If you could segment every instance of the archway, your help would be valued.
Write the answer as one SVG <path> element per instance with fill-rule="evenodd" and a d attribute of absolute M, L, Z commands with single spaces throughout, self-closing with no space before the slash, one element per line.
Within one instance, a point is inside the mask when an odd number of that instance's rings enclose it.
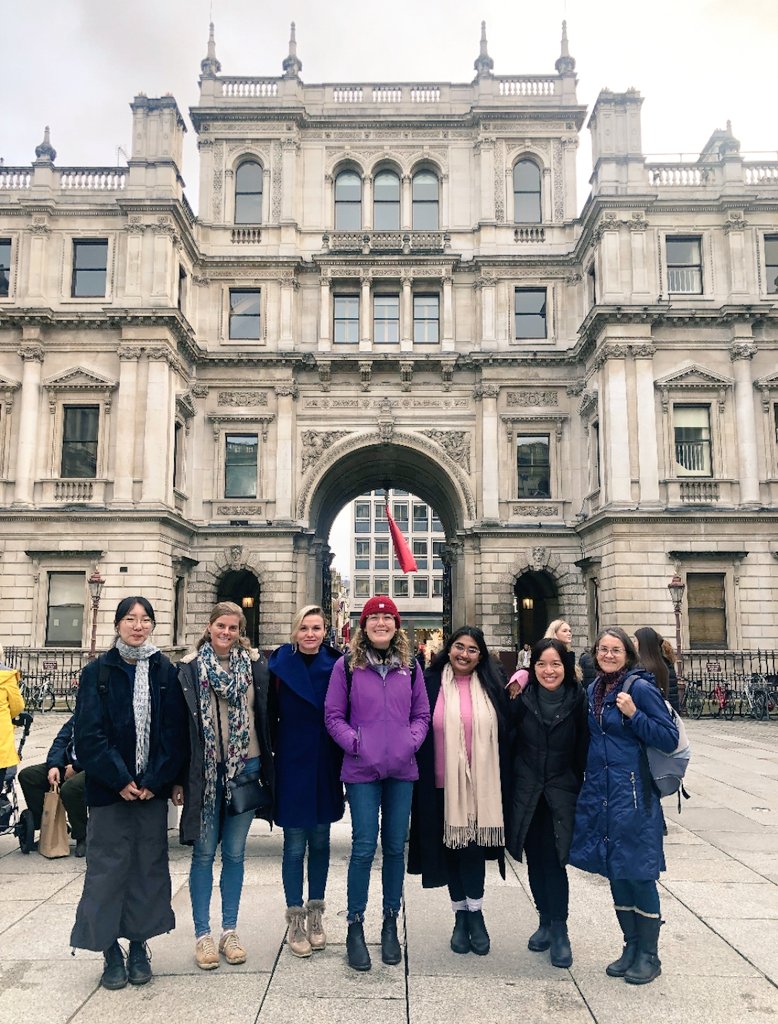
<path fill-rule="evenodd" d="M 260 592 L 259 583 L 255 575 L 247 569 L 226 571 L 219 581 L 217 591 L 217 602 L 230 601 L 242 608 L 246 619 L 246 634 L 253 647 L 259 647 L 259 606 Z"/>
<path fill-rule="evenodd" d="M 553 577 L 547 571 L 527 571 L 517 578 L 514 589 L 515 614 L 517 647 L 521 648 L 526 643 L 532 645 L 543 636 L 548 625 L 552 620 L 558 617 L 559 609 L 558 591 Z"/>

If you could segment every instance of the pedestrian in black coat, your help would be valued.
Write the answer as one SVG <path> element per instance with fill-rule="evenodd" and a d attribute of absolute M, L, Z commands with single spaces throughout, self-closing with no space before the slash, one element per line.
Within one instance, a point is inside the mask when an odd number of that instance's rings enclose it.
<path fill-rule="evenodd" d="M 564 643 L 546 637 L 533 647 L 530 663 L 528 687 L 511 701 L 510 711 L 515 729 L 512 762 L 512 800 L 508 817 L 506 845 L 511 855 L 520 860 L 526 852 L 530 886 L 540 919 L 539 928 L 529 939 L 528 946 L 531 951 L 549 950 L 553 966 L 569 967 L 573 960 L 567 932 L 569 893 L 566 866 L 572 835 L 577 797 L 582 784 L 588 746 L 587 707 L 585 693 L 576 681 Z"/>

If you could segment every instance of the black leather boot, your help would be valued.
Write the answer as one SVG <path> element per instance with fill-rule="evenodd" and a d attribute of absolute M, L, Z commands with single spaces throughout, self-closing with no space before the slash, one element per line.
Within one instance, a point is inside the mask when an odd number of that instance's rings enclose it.
<path fill-rule="evenodd" d="M 365 942 L 363 924 L 362 920 L 357 920 L 348 924 L 346 946 L 348 965 L 358 971 L 369 971 L 371 967 L 371 959 Z"/>
<path fill-rule="evenodd" d="M 110 947 L 103 953 L 105 965 L 100 984 L 107 989 L 112 990 L 122 989 L 127 985 L 128 979 L 124 955 L 118 941 L 114 941 Z"/>
<path fill-rule="evenodd" d="M 150 981 L 152 974 L 149 951 L 145 942 L 131 941 L 127 961 L 127 974 L 130 984 L 137 985 L 145 984 Z"/>
<path fill-rule="evenodd" d="M 455 913 L 455 923 L 450 942 L 452 951 L 459 954 L 466 954 L 471 951 L 471 947 L 468 926 L 468 912 L 465 910 L 457 910 Z"/>
<path fill-rule="evenodd" d="M 485 925 L 483 914 L 481 910 L 475 911 L 467 911 L 467 919 L 471 950 L 478 955 L 488 955 L 490 948 L 490 938 Z"/>
<path fill-rule="evenodd" d="M 632 964 L 624 975 L 624 979 L 627 983 L 639 985 L 646 984 L 652 981 L 661 974 L 661 962 L 658 956 L 658 940 L 660 928 L 662 923 L 659 918 L 650 918 L 636 913 L 637 933 L 638 937 L 637 952 Z"/>
<path fill-rule="evenodd" d="M 616 915 L 622 930 L 625 944 L 621 956 L 606 967 L 606 974 L 612 977 L 624 977 L 627 971 L 631 966 L 637 953 L 638 942 L 636 921 L 636 915 L 634 911 L 616 909 Z"/>
<path fill-rule="evenodd" d="M 381 934 L 381 939 L 382 961 L 388 965 L 395 965 L 401 962 L 402 956 L 397 929 L 397 915 L 388 911 L 384 917 Z"/>
<path fill-rule="evenodd" d="M 550 918 L 540 914 L 538 929 L 530 936 L 528 943 L 528 949 L 531 951 L 540 952 L 548 950 L 551 944 L 550 929 Z"/>
<path fill-rule="evenodd" d="M 569 968 L 572 964 L 573 958 L 568 934 L 566 921 L 552 921 L 550 927 L 550 959 L 553 966 L 561 968 Z"/>

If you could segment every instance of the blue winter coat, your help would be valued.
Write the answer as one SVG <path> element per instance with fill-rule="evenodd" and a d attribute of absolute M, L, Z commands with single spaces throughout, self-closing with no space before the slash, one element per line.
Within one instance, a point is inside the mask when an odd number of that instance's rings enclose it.
<path fill-rule="evenodd" d="M 658 793 L 651 779 L 643 743 L 669 753 L 678 745 L 678 730 L 650 673 L 638 669 L 628 673 L 636 677 L 629 693 L 638 709 L 630 720 L 617 709 L 615 701 L 621 685 L 605 697 L 600 721 L 595 717 L 593 706 L 594 682 L 588 688 L 590 740 L 584 784 L 578 797 L 569 863 L 581 869 L 617 880 L 656 880 L 665 868 L 663 849 L 663 817 Z"/>
<path fill-rule="evenodd" d="M 315 659 L 308 665 L 289 643 L 276 650 L 270 657 L 271 686 L 276 686 L 275 721 L 270 723 L 274 738 L 276 785 L 276 802 L 275 821 L 283 827 L 307 828 L 339 820 L 344 814 L 343 784 L 339 781 L 343 754 L 326 731 L 324 720 L 324 703 L 331 671 L 341 652 L 322 644 Z"/>

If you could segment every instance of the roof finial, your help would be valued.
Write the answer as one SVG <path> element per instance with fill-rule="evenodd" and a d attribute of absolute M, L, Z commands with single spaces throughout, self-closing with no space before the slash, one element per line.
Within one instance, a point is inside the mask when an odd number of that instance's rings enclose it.
<path fill-rule="evenodd" d="M 474 63 L 474 67 L 477 73 L 477 78 L 486 77 L 490 77 L 494 66 L 494 62 L 488 54 L 486 32 L 486 23 L 482 20 L 481 27 L 480 48 L 478 57 Z"/>
<path fill-rule="evenodd" d="M 296 27 L 293 21 L 291 26 L 288 55 L 282 63 L 285 78 L 298 78 L 299 74 L 302 69 L 302 63 L 297 56 L 296 33 Z"/>
<path fill-rule="evenodd" d="M 576 63 L 575 59 L 570 56 L 568 43 L 567 30 L 567 22 L 563 19 L 562 26 L 561 51 L 560 56 L 555 63 L 555 68 L 560 75 L 569 75 L 574 74 Z"/>
<path fill-rule="evenodd" d="M 201 73 L 202 77 L 207 78 L 215 77 L 221 70 L 221 64 L 216 55 L 215 45 L 214 26 L 213 22 L 210 22 L 209 29 L 209 37 L 207 47 L 207 56 L 201 63 Z"/>
<path fill-rule="evenodd" d="M 45 126 L 44 133 L 44 137 L 42 143 L 36 147 L 35 152 L 36 159 L 39 160 L 53 163 L 56 158 L 56 150 L 51 146 L 50 139 L 50 130 L 49 126 Z"/>

